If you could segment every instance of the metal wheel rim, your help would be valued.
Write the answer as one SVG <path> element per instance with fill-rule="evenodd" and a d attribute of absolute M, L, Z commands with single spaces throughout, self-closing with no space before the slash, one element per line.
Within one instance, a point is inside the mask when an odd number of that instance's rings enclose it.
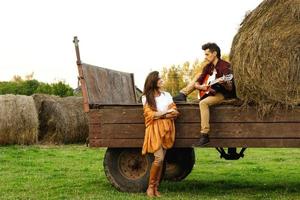
<path fill-rule="evenodd" d="M 128 179 L 132 180 L 136 180 L 143 177 L 147 172 L 148 170 L 149 162 L 146 156 L 142 156 L 140 153 L 134 152 L 122 152 L 119 157 L 118 162 L 118 167 L 121 174 Z"/>

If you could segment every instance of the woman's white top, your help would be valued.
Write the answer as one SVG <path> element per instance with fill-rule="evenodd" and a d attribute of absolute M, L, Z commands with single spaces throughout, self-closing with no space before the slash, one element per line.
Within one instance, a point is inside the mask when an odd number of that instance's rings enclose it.
<path fill-rule="evenodd" d="M 164 91 L 162 92 L 161 92 L 160 96 L 155 97 L 155 99 L 158 113 L 159 112 L 164 112 L 168 110 L 168 106 L 173 103 L 173 99 L 171 95 L 170 94 L 170 93 Z M 146 103 L 146 97 L 144 94 L 142 97 L 142 102 L 144 106 Z"/>

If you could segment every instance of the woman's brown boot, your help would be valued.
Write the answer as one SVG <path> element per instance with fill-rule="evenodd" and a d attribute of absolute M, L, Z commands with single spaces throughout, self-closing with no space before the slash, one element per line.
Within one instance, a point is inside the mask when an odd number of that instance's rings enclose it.
<path fill-rule="evenodd" d="M 161 165 L 160 164 L 158 171 L 158 173 L 154 189 L 154 195 L 157 197 L 161 197 L 161 195 L 159 191 L 158 192 L 158 188 L 160 181 L 162 173 L 163 166 Z"/>
<path fill-rule="evenodd" d="M 154 191 L 155 187 L 156 181 L 159 171 L 159 166 L 158 166 L 153 163 L 152 164 L 150 171 L 150 175 L 148 188 L 146 192 L 147 196 L 150 197 L 155 197 L 155 189 Z"/>

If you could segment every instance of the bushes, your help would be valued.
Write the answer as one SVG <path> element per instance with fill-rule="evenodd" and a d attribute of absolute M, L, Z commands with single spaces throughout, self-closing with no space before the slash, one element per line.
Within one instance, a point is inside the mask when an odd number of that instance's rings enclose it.
<path fill-rule="evenodd" d="M 19 80 L 18 78 L 18 80 L 6 82 L 0 82 L 0 95 L 7 94 L 13 94 L 26 95 L 28 96 L 37 93 L 41 93 L 45 94 L 56 95 L 61 97 L 72 96 L 74 95 L 73 90 L 69 85 L 61 81 L 54 83 L 51 84 L 40 82 L 36 80 Z"/>

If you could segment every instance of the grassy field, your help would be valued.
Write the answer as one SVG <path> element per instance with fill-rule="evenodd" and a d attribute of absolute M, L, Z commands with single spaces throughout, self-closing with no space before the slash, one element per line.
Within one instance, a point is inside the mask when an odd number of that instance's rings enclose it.
<path fill-rule="evenodd" d="M 66 146 L 18 146 L 0 147 L 0 199 L 116 199 L 147 199 L 144 194 L 140 193 L 136 194 L 122 193 L 117 191 L 107 180 L 104 173 L 102 163 L 105 151 L 105 149 L 93 149 L 78 145 L 70 145 Z M 196 148 L 196 163 L 192 172 L 186 179 L 180 182 L 162 182 L 160 189 L 164 197 L 159 199 L 263 199 L 300 199 L 300 149 L 247 149 L 245 158 L 238 161 L 227 161 L 219 159 L 217 152 L 213 149 L 204 149 Z"/>

